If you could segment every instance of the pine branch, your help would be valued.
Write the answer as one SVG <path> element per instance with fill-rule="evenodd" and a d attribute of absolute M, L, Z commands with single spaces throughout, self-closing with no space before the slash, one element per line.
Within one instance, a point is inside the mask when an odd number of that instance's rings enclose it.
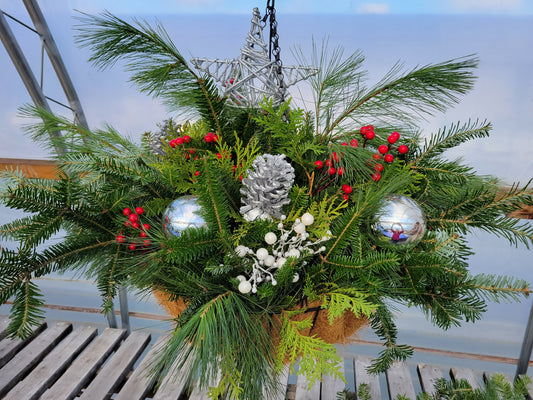
<path fill-rule="evenodd" d="M 162 98 L 171 106 L 194 112 L 207 111 L 206 117 L 213 123 L 216 130 L 221 136 L 222 130 L 218 115 L 222 105 L 216 87 L 210 78 L 198 76 L 177 49 L 162 26 L 158 24 L 154 29 L 145 21 L 137 21 L 132 25 L 121 19 L 106 12 L 94 17 L 86 14 L 78 18 L 81 24 L 77 26 L 78 34 L 76 40 L 80 46 L 89 48 L 93 54 L 89 60 L 97 67 L 102 68 L 110 67 L 123 58 L 126 62 L 126 70 L 133 73 L 131 80 L 139 86 L 141 91 Z"/>

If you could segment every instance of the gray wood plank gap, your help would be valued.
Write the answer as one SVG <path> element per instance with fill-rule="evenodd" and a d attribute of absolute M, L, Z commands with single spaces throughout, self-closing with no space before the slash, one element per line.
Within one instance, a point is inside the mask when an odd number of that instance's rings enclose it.
<path fill-rule="evenodd" d="M 19 350 L 28 344 L 39 334 L 48 326 L 44 323 L 34 329 L 32 334 L 24 340 L 17 338 L 5 338 L 0 341 L 0 368 L 4 366 Z"/>
<path fill-rule="evenodd" d="M 212 380 L 208 383 L 207 387 L 203 388 L 200 389 L 196 384 L 194 385 L 190 394 L 188 400 L 203 400 L 208 399 L 208 395 L 209 387 L 212 387 L 217 386 L 221 378 L 221 374 L 219 369 L 216 377 L 211 379 Z"/>
<path fill-rule="evenodd" d="M 385 373 L 387 381 L 390 399 L 396 399 L 399 395 L 403 395 L 411 399 L 415 399 L 416 397 L 412 379 L 411 376 L 408 365 L 404 362 L 395 361 Z"/>
<path fill-rule="evenodd" d="M 287 390 L 289 373 L 290 373 L 288 364 L 283 369 L 279 374 L 277 379 L 279 384 L 278 390 L 276 393 L 272 393 L 268 396 L 265 390 L 263 390 L 263 398 L 266 400 L 285 400 Z"/>
<path fill-rule="evenodd" d="M 11 388 L 17 384 L 21 377 L 27 373 L 36 365 L 54 348 L 56 344 L 72 330 L 72 324 L 64 322 L 59 322 L 47 329 L 39 335 L 26 346 L 0 370 L 0 398 L 6 394 Z"/>
<path fill-rule="evenodd" d="M 478 378 L 472 369 L 465 368 L 459 367 L 453 367 L 450 371 L 450 375 L 454 380 L 458 380 L 465 379 L 470 384 L 473 389 L 477 389 L 480 388 L 480 383 Z"/>
<path fill-rule="evenodd" d="M 19 399 L 32 400 L 37 399 L 70 365 L 72 361 L 88 344 L 98 333 L 98 329 L 90 326 L 78 329 L 71 333 L 52 350 L 37 366 L 34 370 L 21 381 L 6 395 L 5 400 L 21 400 Z"/>
<path fill-rule="evenodd" d="M 305 374 L 301 374 L 303 375 L 298 375 L 297 380 L 295 396 L 295 400 L 316 400 L 320 399 L 321 382 L 319 381 L 314 382 L 313 386 L 309 388 L 310 383 Z"/>
<path fill-rule="evenodd" d="M 148 332 L 134 331 L 125 340 L 107 363 L 99 370 L 97 375 L 87 387 L 79 398 L 81 400 L 108 400 L 122 382 L 150 341 L 151 336 Z"/>
<path fill-rule="evenodd" d="M 435 394 L 435 390 L 434 386 L 436 381 L 441 378 L 443 378 L 443 373 L 441 369 L 435 366 L 428 365 L 424 363 L 419 363 L 417 366 L 417 371 L 421 385 L 423 391 L 428 393 L 433 396 Z"/>
<path fill-rule="evenodd" d="M 345 389 L 346 385 L 344 381 L 338 378 L 335 378 L 329 375 L 322 375 L 321 391 L 321 395 L 320 400 L 337 400 L 337 393 L 341 392 Z M 344 358 L 340 365 L 339 371 L 343 376 L 345 371 L 344 364 Z"/>
<path fill-rule="evenodd" d="M 106 328 L 83 352 L 72 364 L 68 370 L 61 376 L 49 390 L 45 391 L 41 398 L 42 400 L 47 399 L 52 400 L 71 399 L 75 397 L 94 375 L 97 370 L 121 341 L 126 334 L 126 330 Z"/>
<path fill-rule="evenodd" d="M 168 340 L 168 336 L 161 336 L 152 346 L 139 365 L 135 369 L 119 392 L 115 399 L 116 400 L 143 400 L 147 396 L 154 386 L 156 377 L 149 375 L 152 361 L 155 359 L 158 351 L 162 349 L 162 348 Z"/>
<path fill-rule="evenodd" d="M 372 362 L 373 358 L 369 356 L 354 356 L 354 373 L 355 389 L 356 395 L 361 384 L 366 384 L 369 391 L 370 397 L 373 400 L 381 400 L 381 391 L 380 386 L 379 379 L 378 375 L 368 373 L 367 369 Z"/>
<path fill-rule="evenodd" d="M 178 367 L 181 360 L 177 358 L 170 369 L 171 373 L 167 374 L 163 379 L 152 400 L 177 400 L 185 390 L 186 386 L 188 383 L 188 373 L 184 373 L 185 371 L 189 372 L 191 367 L 191 359 L 186 360 L 181 372 Z"/>

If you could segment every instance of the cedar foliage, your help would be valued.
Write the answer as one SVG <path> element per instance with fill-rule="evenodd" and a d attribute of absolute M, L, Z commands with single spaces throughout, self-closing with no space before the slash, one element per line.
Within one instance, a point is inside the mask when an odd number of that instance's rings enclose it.
<path fill-rule="evenodd" d="M 267 99 L 255 109 L 237 108 L 223 98 L 211 77 L 198 75 L 181 55 L 161 26 L 153 28 L 145 22 L 129 23 L 109 14 L 82 16 L 77 40 L 92 50 L 91 62 L 103 69 L 123 60 L 140 90 L 163 100 L 174 110 L 186 111 L 196 120 L 182 125 L 181 134 L 190 136 L 191 142 L 173 148 L 165 144 L 165 156 L 152 154 L 146 137 L 139 146 L 109 127 L 91 132 L 47 111 L 27 105 L 21 113 L 43 120 L 27 127 L 33 138 L 51 149 L 67 149 L 54 155 L 60 175 L 56 180 L 23 178 L 18 171 L 1 173 L 6 184 L 0 198 L 7 207 L 32 213 L 0 227 L 0 237 L 20 242 L 18 251 L 4 250 L 0 257 L 0 302 L 14 298 L 9 334 L 25 337 L 42 316 L 40 292 L 32 280 L 54 271 L 76 269 L 97 280 L 106 311 L 121 284 L 146 293 L 156 289 L 185 300 L 188 306 L 175 321 L 175 330 L 153 370 L 166 374 L 181 366 L 215 397 L 256 399 L 277 389 L 277 376 L 285 359 L 292 367 L 301 355 L 300 371 L 314 381 L 324 373 L 339 374 L 334 347 L 318 337 L 303 335 L 313 320 L 292 321 L 291 315 L 305 311 L 307 301 L 320 300 L 332 319 L 347 312 L 366 317 L 385 347 L 372 365 L 373 373 L 387 369 L 394 360 L 409 358 L 413 349 L 398 342 L 392 307 L 395 303 L 420 308 L 432 322 L 444 329 L 480 318 L 488 301 L 515 301 L 530 293 L 526 281 L 503 276 L 473 275 L 467 269 L 471 251 L 463 236 L 474 229 L 484 229 L 513 243 L 531 246 L 532 227 L 505 215 L 533 202 L 529 186 L 514 186 L 502 196 L 497 179 L 478 176 L 470 167 L 443 157 L 445 150 L 489 135 L 489 122 L 457 123 L 420 140 L 414 127 L 418 116 L 444 110 L 472 87 L 477 59 L 469 56 L 407 71 L 397 64 L 378 84 L 367 88 L 362 53 L 344 56 L 341 49 L 316 48 L 311 63 L 319 69 L 311 81 L 315 91 L 315 108 L 311 112 L 292 107 L 289 101 L 276 107 Z M 277 232 L 279 221 L 245 221 L 239 212 L 241 179 L 258 154 L 284 154 L 297 173 L 286 210 L 285 229 L 307 211 L 316 218 L 309 230 L 312 240 L 328 237 L 323 253 L 290 257 L 276 275 L 277 285 L 260 284 L 256 295 L 239 293 L 237 276 L 249 273 L 251 268 L 236 255 L 235 246 L 263 247 L 266 232 Z M 426 213 L 428 230 L 422 241 L 412 248 L 385 248 L 375 245 L 369 222 L 385 195 L 402 193 L 416 200 Z M 183 195 L 197 196 L 206 225 L 177 237 L 165 234 L 160 224 L 162 212 L 173 199 Z M 374 165 L 368 162 L 393 129 L 400 131 L 410 150 L 386 166 L 378 183 L 371 179 Z M 138 232 L 124 226 L 123 208 L 143 207 L 142 223 L 150 223 L 146 245 L 137 237 Z M 341 155 L 337 165 L 346 171 L 342 178 L 315 169 L 314 161 L 332 159 L 334 153 Z M 358 131 L 363 124 L 374 124 L 377 138 L 366 141 Z M 347 200 L 342 198 L 340 186 L 345 183 L 355 188 Z M 202 139 L 209 132 L 216 132 L 220 140 L 209 144 Z M 48 246 L 41 245 L 63 230 L 62 239 Z M 359 148 L 341 145 L 355 138 L 359 139 Z M 49 137 L 49 132 L 59 131 L 64 135 Z M 176 136 L 171 128 L 166 139 Z M 271 337 L 280 337 L 276 347 Z M 292 283 L 296 272 L 301 280 Z M 125 242 L 115 240 L 124 234 Z"/>

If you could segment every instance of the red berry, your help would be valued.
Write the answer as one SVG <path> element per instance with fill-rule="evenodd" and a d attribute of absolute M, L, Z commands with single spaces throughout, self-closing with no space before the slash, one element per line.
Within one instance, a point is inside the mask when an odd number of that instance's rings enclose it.
<path fill-rule="evenodd" d="M 374 170 L 378 172 L 382 172 L 384 168 L 382 164 L 379 163 L 374 166 Z"/>
<path fill-rule="evenodd" d="M 150 229 L 150 225 L 146 223 L 144 224 L 143 225 L 144 230 L 148 230 Z"/>
<path fill-rule="evenodd" d="M 128 217 L 129 221 L 134 222 L 138 221 L 138 216 L 135 214 L 130 214 Z"/>
<path fill-rule="evenodd" d="M 394 144 L 400 137 L 400 134 L 397 132 L 392 132 L 390 136 L 388 137 L 388 141 L 390 144 Z"/>
<path fill-rule="evenodd" d="M 380 145 L 378 148 L 378 152 L 382 154 L 386 154 L 388 151 L 388 146 L 384 145 Z"/>
<path fill-rule="evenodd" d="M 141 238 L 142 237 L 147 237 L 147 236 L 146 232 L 142 231 L 140 233 Z"/>
<path fill-rule="evenodd" d="M 184 139 L 180 137 L 176 138 L 175 141 L 176 145 L 182 145 L 184 143 Z"/>
<path fill-rule="evenodd" d="M 123 213 L 125 216 L 129 216 L 131 214 L 132 210 L 129 208 L 125 208 L 123 209 Z"/>
<path fill-rule="evenodd" d="M 333 165 L 333 161 L 331 159 L 327 159 L 329 160 L 326 160 L 325 164 L 327 165 L 325 166 L 331 167 Z"/>
<path fill-rule="evenodd" d="M 341 176 L 344 174 L 345 170 L 344 168 L 340 167 L 339 167 L 337 171 L 338 175 Z"/>
<path fill-rule="evenodd" d="M 217 142 L 219 138 L 218 137 L 215 133 L 213 136 L 212 134 L 212 138 L 213 142 Z"/>
<path fill-rule="evenodd" d="M 365 135 L 366 139 L 371 140 L 375 137 L 375 135 L 374 131 L 368 131 Z"/>
<path fill-rule="evenodd" d="M 189 143 L 191 139 L 192 138 L 188 135 L 184 135 L 183 138 L 183 140 L 187 143 Z"/>
<path fill-rule="evenodd" d="M 243 176 L 241 174 L 239 177 L 240 182 L 241 181 L 243 180 Z"/>
<path fill-rule="evenodd" d="M 135 210 L 136 214 L 141 215 L 144 213 L 144 209 L 141 207 L 136 207 Z"/>
<path fill-rule="evenodd" d="M 133 243 L 131 244 L 127 247 L 131 250 L 135 250 L 137 246 L 135 246 L 137 245 Z"/>
<path fill-rule="evenodd" d="M 175 139 L 171 139 L 169 143 L 170 147 L 175 148 L 176 144 L 176 143 Z"/>
<path fill-rule="evenodd" d="M 350 142 L 350 146 L 352 147 L 356 147 L 356 148 L 358 147 L 358 143 L 357 139 L 351 139 Z"/>
<path fill-rule="evenodd" d="M 376 153 L 372 155 L 373 159 L 378 160 L 382 159 L 381 158 L 381 155 L 377 153 Z"/>
<path fill-rule="evenodd" d="M 390 163 L 394 160 L 394 156 L 391 154 L 386 154 L 384 158 L 385 162 Z"/>
<path fill-rule="evenodd" d="M 150 243 L 150 241 L 151 240 L 147 239 L 143 241 L 143 245 L 144 247 L 148 247 Z"/>
<path fill-rule="evenodd" d="M 316 169 L 320 169 L 323 168 L 324 163 L 322 161 L 318 160 L 314 163 Z"/>
<path fill-rule="evenodd" d="M 349 198 L 348 194 L 343 194 L 342 196 L 343 200 L 348 201 L 349 199 Z"/>
<path fill-rule="evenodd" d="M 339 160 L 339 158 L 337 154 L 335 153 L 337 152 L 332 152 L 332 157 L 335 162 L 338 162 Z"/>
<path fill-rule="evenodd" d="M 119 243 L 123 243 L 125 241 L 125 237 L 122 235 L 117 235 L 116 240 Z"/>
<path fill-rule="evenodd" d="M 353 193 L 352 192 L 353 190 L 351 186 L 347 184 L 343 184 L 345 185 L 342 185 L 342 190 L 347 194 Z"/>
<path fill-rule="evenodd" d="M 372 179 L 377 182 L 381 179 L 381 174 L 378 172 L 377 172 L 372 175 Z"/>
<path fill-rule="evenodd" d="M 204 138 L 204 139 L 206 143 L 210 143 L 214 140 L 213 139 L 211 135 L 206 135 Z"/>
<path fill-rule="evenodd" d="M 329 175 L 335 175 L 337 171 L 336 168 L 332 167 L 330 167 L 328 171 Z"/>
<path fill-rule="evenodd" d="M 400 145 L 398 149 L 398 152 L 401 154 L 406 154 L 408 151 L 408 147 L 405 145 Z"/>
<path fill-rule="evenodd" d="M 232 171 L 235 172 L 237 168 L 237 166 L 235 165 L 232 166 Z M 316 163 L 315 164 L 316 166 Z"/>
<path fill-rule="evenodd" d="M 200 171 L 195 171 L 194 175 L 197 176 L 201 175 L 200 174 Z"/>
<path fill-rule="evenodd" d="M 217 158 L 222 159 L 222 157 L 221 153 L 218 153 L 216 154 Z"/>
<path fill-rule="evenodd" d="M 340 146 L 348 146 L 348 143 L 344 142 L 340 144 L 342 145 Z"/>
<path fill-rule="evenodd" d="M 138 229 L 140 228 L 140 224 L 137 222 L 132 222 L 131 226 L 133 227 L 131 228 Z"/>
<path fill-rule="evenodd" d="M 230 84 L 233 84 L 234 83 L 234 79 L 232 77 L 229 81 Z"/>
<path fill-rule="evenodd" d="M 124 225 L 127 227 L 130 227 L 131 226 L 131 222 L 129 221 L 125 221 Z"/>

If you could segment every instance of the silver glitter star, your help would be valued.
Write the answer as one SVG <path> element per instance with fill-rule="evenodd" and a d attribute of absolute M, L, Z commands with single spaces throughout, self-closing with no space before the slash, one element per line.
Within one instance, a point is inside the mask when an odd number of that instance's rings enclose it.
<path fill-rule="evenodd" d="M 250 31 L 247 37 L 245 46 L 241 50 L 241 54 L 237 59 L 229 60 L 195 58 L 190 61 L 198 69 L 206 73 L 220 84 L 224 96 L 231 100 L 238 107 L 255 107 L 266 98 L 271 99 L 276 106 L 284 101 L 287 87 L 291 86 L 299 81 L 304 80 L 317 73 L 317 68 L 296 66 L 281 66 L 274 60 L 269 60 L 267 45 L 263 38 L 263 26 L 258 8 L 254 8 Z"/>

